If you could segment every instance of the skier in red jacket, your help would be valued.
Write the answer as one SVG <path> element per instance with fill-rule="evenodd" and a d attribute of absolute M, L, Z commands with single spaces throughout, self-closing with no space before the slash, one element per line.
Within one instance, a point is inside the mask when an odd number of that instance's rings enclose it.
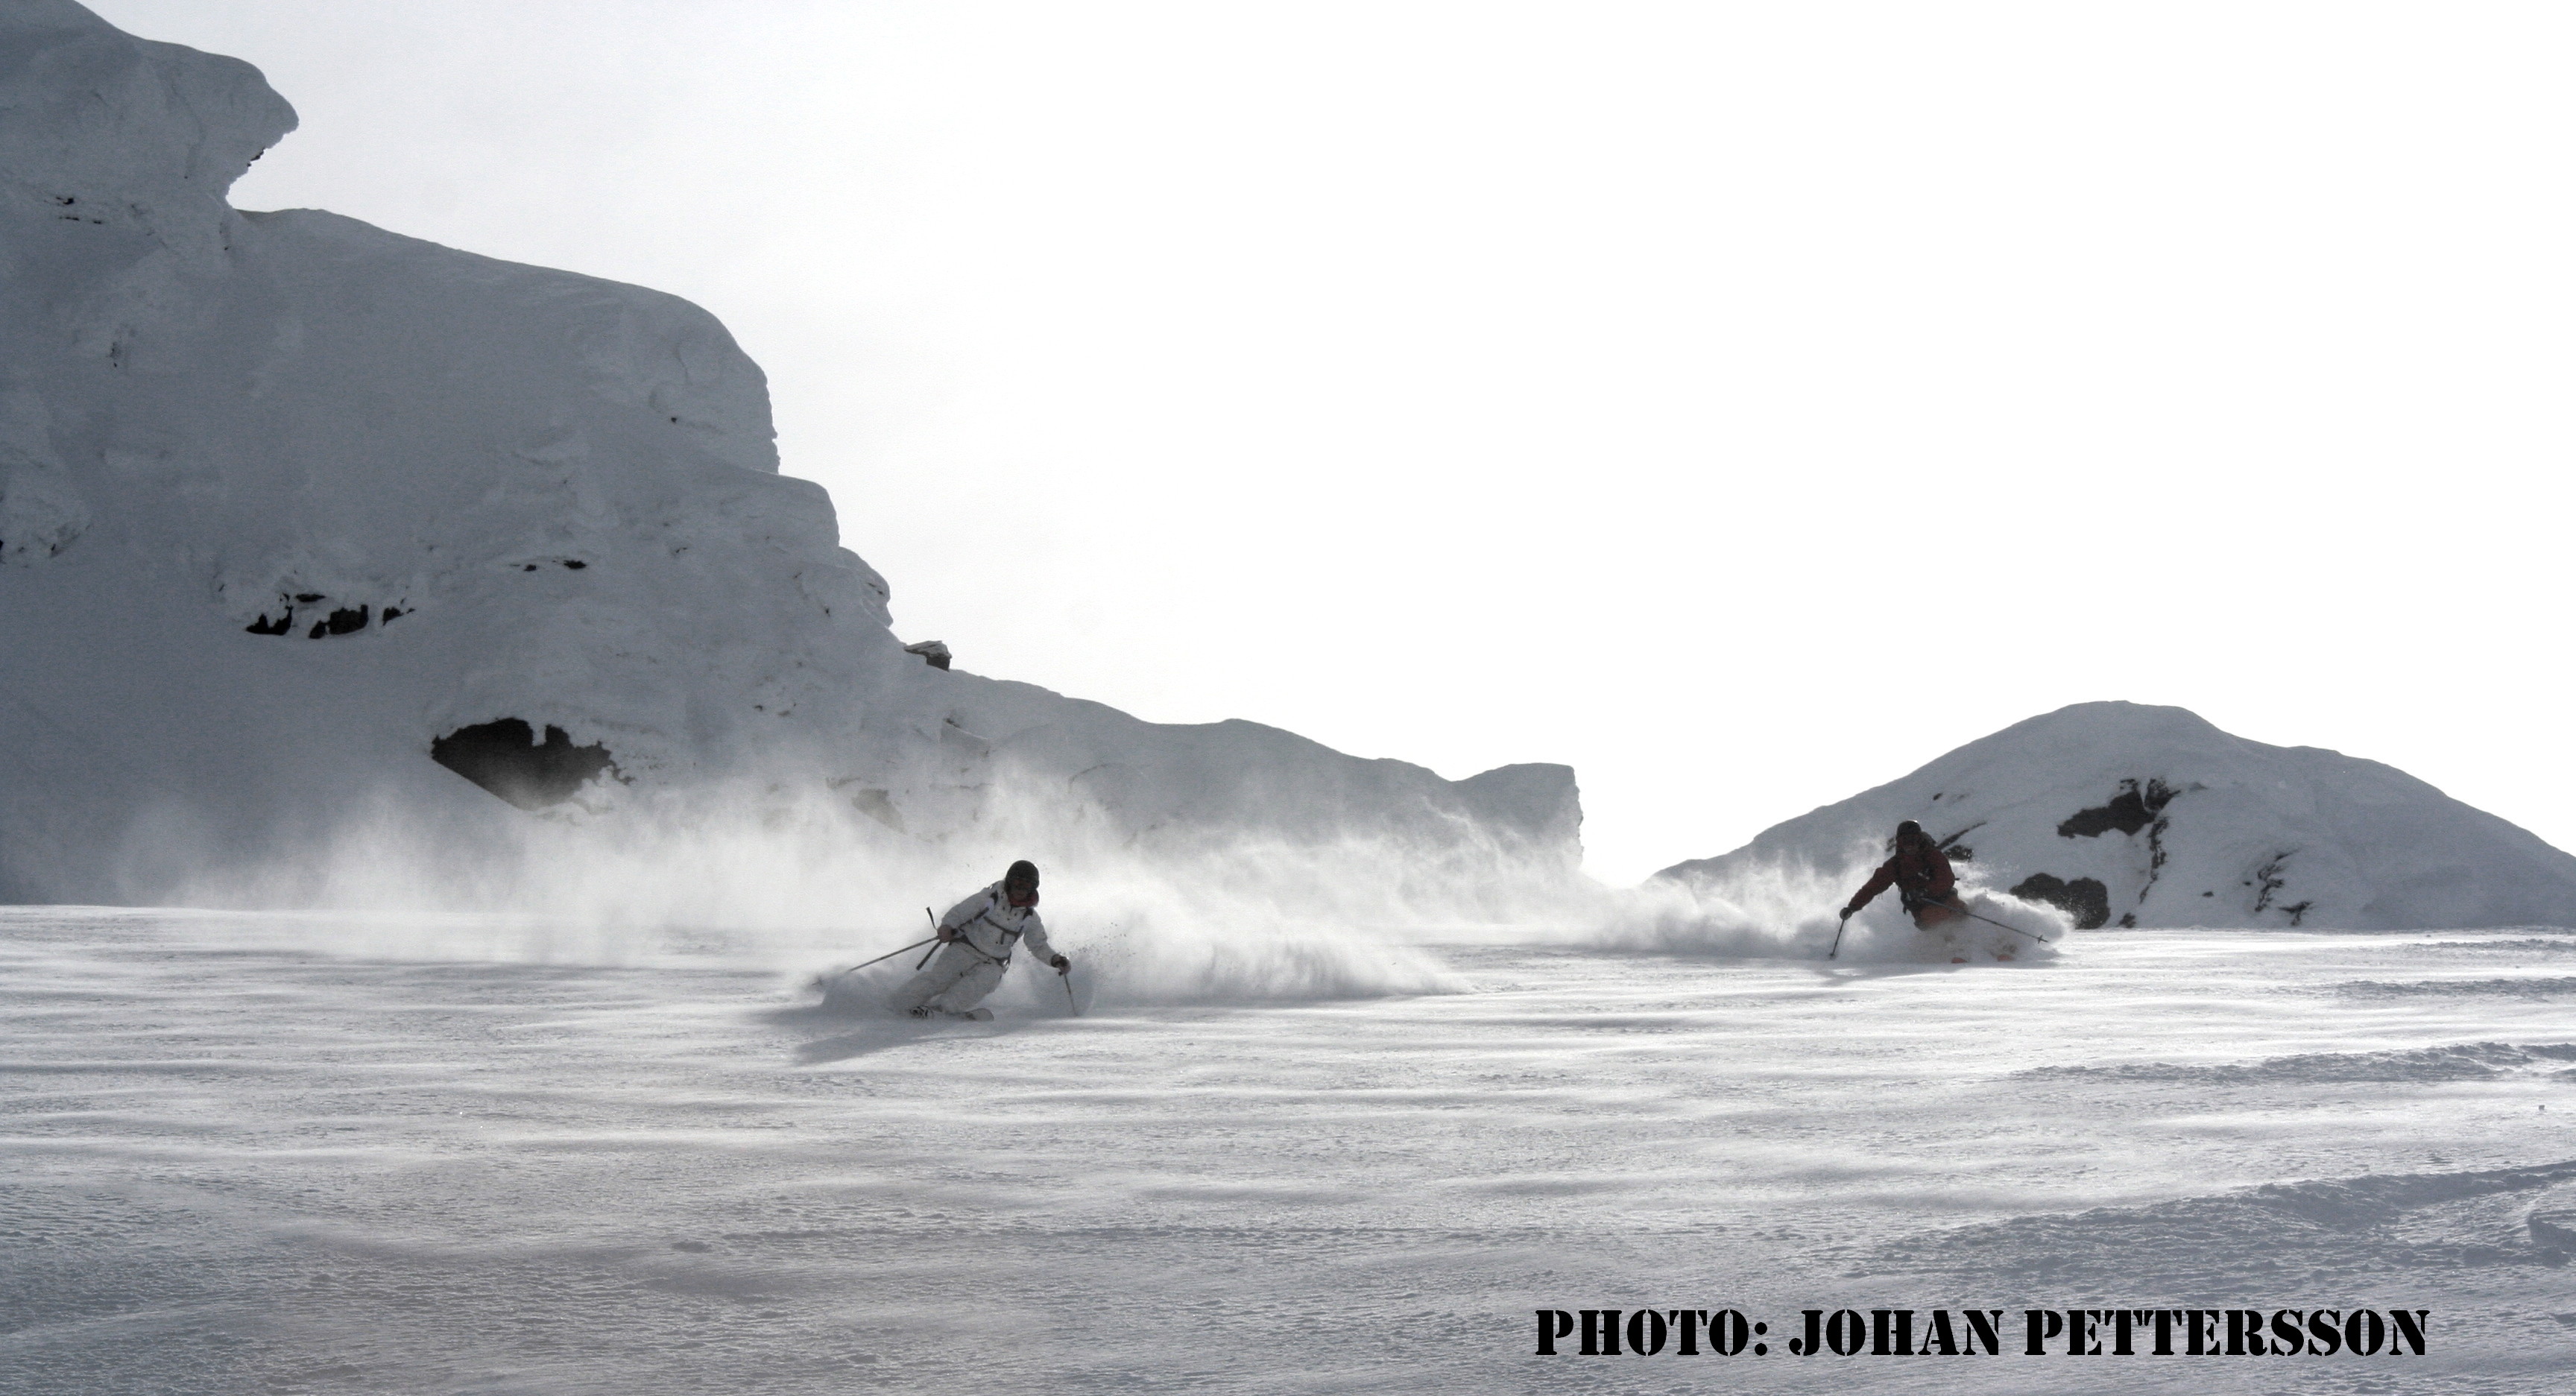
<path fill-rule="evenodd" d="M 1847 920 L 1892 884 L 1897 887 L 1903 907 L 1912 915 L 1918 929 L 1929 931 L 1963 919 L 1967 914 L 1957 895 L 1955 875 L 1948 860 L 1918 822 L 1907 819 L 1897 827 L 1894 856 L 1880 866 L 1843 909 L 1842 916 Z"/>

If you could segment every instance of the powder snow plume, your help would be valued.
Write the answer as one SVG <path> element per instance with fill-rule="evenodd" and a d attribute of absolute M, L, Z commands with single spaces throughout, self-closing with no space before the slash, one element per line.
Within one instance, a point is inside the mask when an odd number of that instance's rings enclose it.
<path fill-rule="evenodd" d="M 1743 959 L 1809 959 L 1856 963 L 1940 963 L 1962 954 L 1981 960 L 2006 957 L 2027 961 L 2054 958 L 2058 944 L 2074 925 L 2058 908 L 1986 889 L 1964 874 L 1958 890 L 1974 919 L 1933 932 L 1918 931 L 1890 889 L 1841 928 L 1838 911 L 1868 878 L 1880 855 L 1871 846 L 1856 843 L 1833 870 L 1821 870 L 1803 861 L 1749 863 L 1729 868 L 1721 877 L 1687 880 L 1660 876 L 1634 888 L 1605 892 L 1601 917 L 1576 938 L 1579 943 L 1604 949 Z"/>
<path fill-rule="evenodd" d="M 462 835 L 384 800 L 316 846 L 255 866 L 207 857 L 184 877 L 179 902 L 215 908 L 323 907 L 276 921 L 317 950 L 371 955 L 649 965 L 680 946 L 720 945 L 722 955 L 797 982 L 926 937 L 930 917 L 997 878 L 1013 858 L 1033 858 L 1045 872 L 1043 912 L 1056 945 L 1079 961 L 1086 997 L 1103 1004 L 1206 1003 L 1347 998 L 1458 991 L 1464 982 L 1414 941 L 1423 927 L 1512 919 L 1526 902 L 1561 918 L 1573 891 L 1559 874 L 1529 875 L 1504 844 L 1480 852 L 1454 839 L 1416 847 L 1395 836 L 1308 841 L 1229 830 L 1137 840 L 1039 793 L 988 793 L 984 819 L 931 840 L 896 834 L 832 801 L 751 787 L 679 803 L 636 800 L 607 817 L 516 818 Z M 1057 993 L 1052 981 L 1014 968 L 995 1005 Z M 185 842 L 169 826 L 155 830 L 157 855 L 167 864 Z M 870 972 L 871 984 L 918 959 L 908 953 Z"/>

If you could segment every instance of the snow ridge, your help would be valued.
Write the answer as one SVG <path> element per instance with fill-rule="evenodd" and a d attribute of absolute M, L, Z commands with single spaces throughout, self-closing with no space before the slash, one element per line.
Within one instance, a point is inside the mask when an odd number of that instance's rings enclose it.
<path fill-rule="evenodd" d="M 2034 1068 L 2014 1074 L 2021 1079 L 2089 1079 L 2243 1086 L 2345 1082 L 2354 1083 L 2390 1083 L 2496 1079 L 2517 1071 L 2576 1063 L 2576 1043 L 2517 1044 L 2489 1041 L 2389 1051 L 2297 1054 L 2241 1063 L 2140 1062 Z"/>

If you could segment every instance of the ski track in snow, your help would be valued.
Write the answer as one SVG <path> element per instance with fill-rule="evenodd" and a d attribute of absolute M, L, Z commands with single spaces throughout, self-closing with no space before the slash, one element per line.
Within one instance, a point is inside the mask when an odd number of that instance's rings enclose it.
<path fill-rule="evenodd" d="M 330 920 L 47 908 L 0 910 L 0 1392 L 1357 1391 L 2549 1391 L 2576 1374 L 2576 1280 L 2523 1222 L 2532 1207 L 2576 1203 L 2576 1033 L 2543 963 L 2576 937 L 2159 931 L 2080 935 L 2045 967 L 1850 965 L 1448 945 L 1437 949 L 1468 992 L 1370 1001 L 1164 1007 L 928 1025 L 824 1015 L 722 933 L 667 937 L 615 965 L 326 954 Z M 1532 1357 L 1534 1308 L 1736 1307 L 1783 1330 L 1803 1307 L 2404 1307 L 2434 1311 L 2426 1358 L 2130 1359 Z M 487 947 L 540 944 L 527 924 L 489 922 Z"/>

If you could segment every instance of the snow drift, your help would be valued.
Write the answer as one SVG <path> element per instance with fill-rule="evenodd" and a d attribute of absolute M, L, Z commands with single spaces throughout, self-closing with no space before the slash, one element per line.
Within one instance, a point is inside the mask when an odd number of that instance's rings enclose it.
<path fill-rule="evenodd" d="M 1138 909 L 1184 902 L 1191 878 L 1381 921 L 1431 901 L 1468 920 L 1444 889 L 1555 885 L 1575 875 L 1579 805 L 1566 767 L 1512 766 L 1454 783 L 1400 761 L 1358 759 L 1256 723 L 1162 726 L 1033 687 L 930 666 L 893 633 L 885 579 L 839 544 L 834 504 L 817 485 L 779 474 L 763 374 L 712 316 L 653 290 L 473 256 L 323 212 L 238 213 L 225 190 L 296 118 L 248 64 L 124 35 L 68 0 L 31 0 L 0 15 L 0 655 L 0 901 L 593 909 L 630 918 L 812 919 L 960 895 L 1018 856 L 1132 875 Z"/>
<path fill-rule="evenodd" d="M 1955 750 L 1901 779 L 1770 828 L 1741 849 L 1656 874 L 1708 895 L 1790 879 L 1846 897 L 1878 860 L 1896 822 L 1915 818 L 1945 846 L 1964 883 L 2061 908 L 2080 926 L 2434 928 L 2576 923 L 2576 860 L 2512 824 L 2463 804 L 2394 768 L 2316 748 L 2271 746 L 2234 737 L 2181 708 L 2106 702 L 2076 705 L 2028 720 Z"/>

